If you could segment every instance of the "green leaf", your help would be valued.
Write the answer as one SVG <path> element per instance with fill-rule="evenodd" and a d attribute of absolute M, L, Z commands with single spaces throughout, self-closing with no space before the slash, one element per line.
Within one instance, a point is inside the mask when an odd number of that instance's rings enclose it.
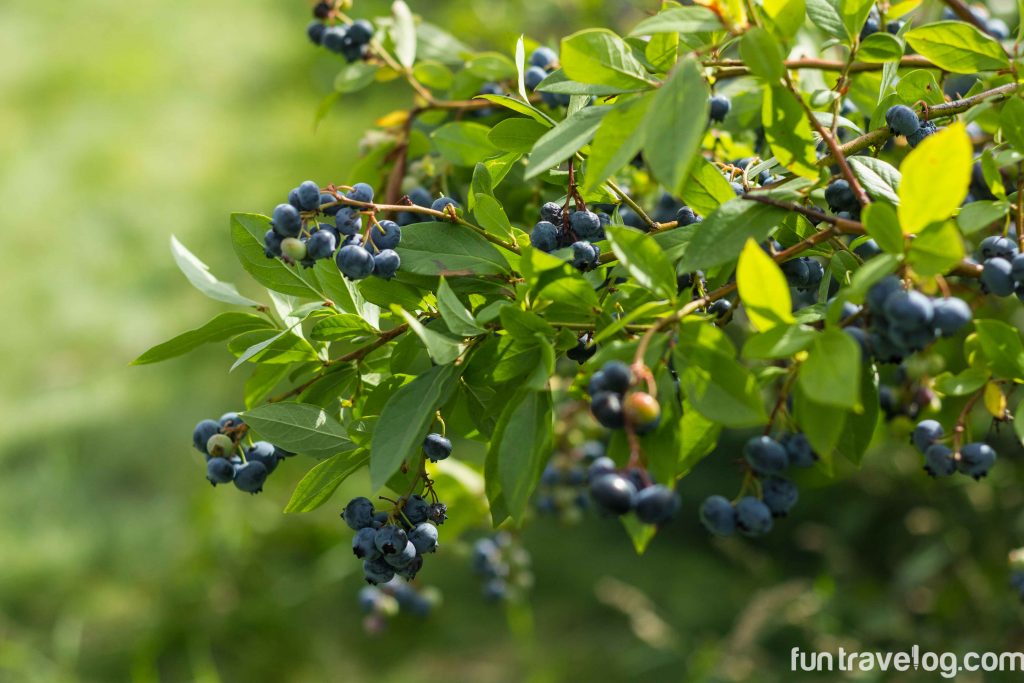
<path fill-rule="evenodd" d="M 244 408 L 250 409 L 263 402 L 280 382 L 292 371 L 293 367 L 289 364 L 259 364 L 254 368 L 252 373 L 246 381 L 244 391 Z"/>
<path fill-rule="evenodd" d="M 690 175 L 681 193 L 682 200 L 697 213 L 703 216 L 708 216 L 721 205 L 736 197 L 734 190 L 717 167 L 702 157 L 698 157 L 690 171 Z"/>
<path fill-rule="evenodd" d="M 545 114 L 534 107 L 530 104 L 505 95 L 491 95 L 478 95 L 473 99 L 484 99 L 495 104 L 502 106 L 510 110 L 530 117 L 549 128 L 555 125 Z"/>
<path fill-rule="evenodd" d="M 496 124 L 488 134 L 489 141 L 499 149 L 504 151 L 525 153 L 529 152 L 537 141 L 551 127 L 529 118 L 508 118 Z"/>
<path fill-rule="evenodd" d="M 793 38 L 805 22 L 805 15 L 806 7 L 805 0 L 764 0 L 762 5 L 765 12 L 778 31 L 787 39 Z"/>
<path fill-rule="evenodd" d="M 869 235 L 883 251 L 894 254 L 902 254 L 904 247 L 904 236 L 899 223 L 896 209 L 888 203 L 876 202 L 865 207 L 862 213 L 862 219 Z"/>
<path fill-rule="evenodd" d="M 829 34 L 843 41 L 847 41 L 849 37 L 845 24 L 836 3 L 831 0 L 806 0 L 806 6 L 807 16 L 814 25 Z"/>
<path fill-rule="evenodd" d="M 740 40 L 739 50 L 741 58 L 753 74 L 762 78 L 771 83 L 779 81 L 785 73 L 784 57 L 782 47 L 774 37 L 765 29 L 758 27 L 754 27 L 747 31 Z"/>
<path fill-rule="evenodd" d="M 861 31 L 865 23 L 874 4 L 874 0 L 840 0 L 840 6 L 845 26 L 850 36 L 858 35 Z"/>
<path fill-rule="evenodd" d="M 466 166 L 470 167 L 490 156 L 494 155 L 498 150 L 490 141 L 488 127 L 478 123 L 471 122 L 455 121 L 443 125 L 431 134 L 432 139 L 442 157 L 457 166 Z"/>
<path fill-rule="evenodd" d="M 344 313 L 330 316 L 320 319 L 312 328 L 309 333 L 309 339 L 316 341 L 352 341 L 376 335 L 377 330 L 356 314 Z"/>
<path fill-rule="evenodd" d="M 585 83 L 592 83 L 616 88 L 623 92 L 647 89 L 653 86 L 653 82 L 641 63 L 633 56 L 631 48 L 618 36 L 608 29 L 591 29 L 578 32 L 562 39 L 561 43 L 560 60 L 562 69 L 573 80 Z"/>
<path fill-rule="evenodd" d="M 402 316 L 410 328 L 422 341 L 431 359 L 436 363 L 442 365 L 453 363 L 464 350 L 464 346 L 457 340 L 429 328 L 423 324 L 413 315 L 398 306 L 392 305 L 392 310 Z"/>
<path fill-rule="evenodd" d="M 132 361 L 131 365 L 141 365 L 159 362 L 183 355 L 204 344 L 221 341 L 242 333 L 253 330 L 274 328 L 272 324 L 264 317 L 244 312 L 224 312 L 200 327 L 181 334 L 166 342 L 156 345 Z"/>
<path fill-rule="evenodd" d="M 739 295 L 751 322 L 758 331 L 766 331 L 777 325 L 794 323 L 789 286 L 782 271 L 772 258 L 752 239 L 748 239 L 738 261 L 736 276 Z"/>
<path fill-rule="evenodd" d="M 857 342 L 849 335 L 837 329 L 831 329 L 824 332 L 816 337 L 810 349 L 808 357 L 800 369 L 798 381 L 805 395 L 816 403 L 854 410 L 859 404 L 860 396 L 861 349 Z"/>
<path fill-rule="evenodd" d="M 947 372 L 936 377 L 933 385 L 936 392 L 944 396 L 965 396 L 976 392 L 985 386 L 992 375 L 985 369 L 969 367 L 955 375 Z"/>
<path fill-rule="evenodd" d="M 334 90 L 340 94 L 345 94 L 357 92 L 367 87 L 374 82 L 379 68 L 375 65 L 361 61 L 343 65 L 337 74 L 334 81 Z"/>
<path fill-rule="evenodd" d="M 438 307 L 443 320 L 450 331 L 460 336 L 465 337 L 475 336 L 484 333 L 485 329 L 478 325 L 472 315 L 463 305 L 445 279 L 441 278 L 437 293 Z"/>
<path fill-rule="evenodd" d="M 316 261 L 313 271 L 324 292 L 336 306 L 338 310 L 358 315 L 375 327 L 379 324 L 379 307 L 366 301 L 359 290 L 356 282 L 349 280 L 341 275 L 334 259 L 321 259 Z"/>
<path fill-rule="evenodd" d="M 940 21 L 915 28 L 906 33 L 904 37 L 913 49 L 946 71 L 957 73 L 973 74 L 979 71 L 990 71 L 1009 67 L 1009 62 L 1005 52 L 998 42 L 972 25 L 959 21 Z"/>
<path fill-rule="evenodd" d="M 1024 154 L 1024 101 L 1019 97 L 1012 97 L 1003 105 L 999 119 L 1004 138 L 1014 147 L 1017 152 Z"/>
<path fill-rule="evenodd" d="M 425 372 L 393 393 L 383 408 L 378 424 L 392 428 L 375 429 L 372 438 L 370 464 L 371 486 L 375 491 L 381 488 L 415 449 L 419 449 L 434 419 L 435 411 L 449 399 L 457 383 L 459 369 L 452 365 L 438 365 Z"/>
<path fill-rule="evenodd" d="M 454 84 L 454 76 L 450 68 L 438 61 L 428 60 L 417 62 L 413 69 L 413 74 L 416 79 L 428 87 L 435 90 L 447 90 Z"/>
<path fill-rule="evenodd" d="M 562 69 L 557 69 L 549 74 L 535 90 L 541 93 L 545 92 L 572 95 L 588 95 L 599 97 L 624 94 L 622 90 L 611 86 L 588 83 L 582 83 L 570 79 Z"/>
<path fill-rule="evenodd" d="M 182 272 L 193 286 L 208 297 L 224 303 L 247 306 L 260 306 L 258 302 L 241 295 L 233 284 L 220 281 L 210 273 L 208 267 L 172 235 L 171 240 L 171 251 L 177 265 Z"/>
<path fill-rule="evenodd" d="M 778 325 L 764 332 L 750 336 L 743 345 L 742 352 L 743 357 L 749 359 L 775 359 L 788 358 L 810 346 L 813 342 L 818 333 L 812 328 L 805 325 L 794 324 L 792 325 Z"/>
<path fill-rule="evenodd" d="M 232 339 L 229 345 L 229 350 L 239 355 L 229 371 L 233 371 L 248 361 L 264 363 L 286 363 L 317 360 L 317 356 L 315 351 L 306 340 L 298 336 L 289 328 L 276 333 L 272 330 L 257 330 L 242 334 Z"/>
<path fill-rule="evenodd" d="M 902 178 L 899 188 L 900 203 L 898 213 L 903 231 L 908 234 L 917 233 L 932 223 L 945 220 L 953 214 L 967 195 L 973 162 L 971 141 L 962 123 L 958 122 L 928 137 L 907 155 L 900 167 Z"/>
<path fill-rule="evenodd" d="M 786 210 L 754 201 L 735 198 L 723 204 L 706 218 L 695 232 L 679 266 L 680 272 L 690 272 L 700 269 L 708 269 L 725 263 L 737 257 L 748 239 L 760 242 L 766 238 L 775 226 L 785 218 Z"/>
<path fill-rule="evenodd" d="M 707 418 L 694 408 L 685 398 L 682 403 L 682 417 L 680 423 L 680 448 L 678 468 L 679 475 L 685 475 L 702 459 L 713 451 L 718 442 L 722 429 L 722 425 Z"/>
<path fill-rule="evenodd" d="M 803 109 L 792 92 L 780 85 L 774 85 L 769 89 L 765 89 L 762 105 L 762 124 L 765 129 L 766 138 L 777 161 L 783 166 L 797 174 L 809 178 L 817 178 L 819 172 L 816 163 L 816 157 L 810 123 L 807 119 Z"/>
<path fill-rule="evenodd" d="M 612 226 L 606 226 L 605 231 L 612 249 L 619 261 L 639 284 L 660 296 L 672 300 L 676 297 L 676 282 L 675 271 L 659 246 L 650 236 L 631 228 Z"/>
<path fill-rule="evenodd" d="M 854 303 L 861 303 L 870 287 L 894 271 L 900 263 L 900 259 L 895 255 L 886 253 L 869 260 L 854 273 L 850 287 L 847 291 L 847 298 Z"/>
<path fill-rule="evenodd" d="M 691 57 L 681 61 L 655 94 L 642 124 L 646 134 L 643 148 L 645 160 L 655 176 L 671 194 L 679 194 L 687 178 L 703 139 L 707 118 L 709 91 L 697 60 Z"/>
<path fill-rule="evenodd" d="M 971 234 L 988 227 L 997 221 L 1002 222 L 1009 213 L 1011 206 L 1007 200 L 978 200 L 964 205 L 957 216 L 957 225 L 964 234 Z"/>
<path fill-rule="evenodd" d="M 897 37 L 886 32 L 875 32 L 862 41 L 856 57 L 861 61 L 873 63 L 885 63 L 893 61 L 899 62 L 903 55 L 905 48 L 903 42 Z"/>
<path fill-rule="evenodd" d="M 508 264 L 499 251 L 480 235 L 465 227 L 444 222 L 427 222 L 404 227 L 402 241 L 397 250 L 401 258 L 403 272 L 435 276 L 503 275 L 509 272 Z"/>
<path fill-rule="evenodd" d="M 900 185 L 901 175 L 898 170 L 883 160 L 865 156 L 851 156 L 848 160 L 851 169 L 866 191 L 872 198 L 898 205 L 900 200 L 897 189 Z"/>
<path fill-rule="evenodd" d="M 793 411 L 795 421 L 821 459 L 826 472 L 831 475 L 833 471 L 833 452 L 842 436 L 847 417 L 850 413 L 848 410 L 831 405 L 817 403 L 806 396 L 801 382 L 797 382 L 793 397 Z"/>
<path fill-rule="evenodd" d="M 243 268 L 258 282 L 273 291 L 309 299 L 326 298 L 317 288 L 314 274 L 308 270 L 305 276 L 299 272 L 298 268 L 285 265 L 279 258 L 267 258 L 264 250 L 263 235 L 270 227 L 270 219 L 264 216 L 249 214 L 231 214 L 231 233 L 234 250 Z"/>
<path fill-rule="evenodd" d="M 301 403 L 282 402 L 264 405 L 244 412 L 243 419 L 248 426 L 266 440 L 288 451 L 322 457 L 350 451 L 354 449 L 345 429 L 339 422 L 320 407 Z"/>
<path fill-rule="evenodd" d="M 528 181 L 569 158 L 590 141 L 600 125 L 603 117 L 610 111 L 610 107 L 588 107 L 566 118 L 540 138 L 534 146 L 529 158 L 529 163 L 526 174 Z"/>
<path fill-rule="evenodd" d="M 590 192 L 596 189 L 607 179 L 626 166 L 640 151 L 644 142 L 645 132 L 643 121 L 652 100 L 651 96 L 646 95 L 617 103 L 605 116 L 596 132 L 587 165 L 584 187 L 584 192 Z"/>
<path fill-rule="evenodd" d="M 1024 380 L 1024 349 L 1017 329 L 1001 321 L 990 319 L 976 319 L 974 323 L 982 351 L 990 366 L 996 375 L 1001 378 L 1019 380 Z"/>
<path fill-rule="evenodd" d="M 837 451 L 855 465 L 859 466 L 875 432 L 880 408 L 879 400 L 878 377 L 873 367 L 865 363 L 861 369 L 859 388 L 863 411 L 859 413 L 855 412 L 848 412 L 836 447 Z"/>
<path fill-rule="evenodd" d="M 658 527 L 654 525 L 642 523 L 633 515 L 623 515 L 619 519 L 631 540 L 637 555 L 643 555 L 647 547 L 656 534 Z"/>
<path fill-rule="evenodd" d="M 488 194 L 476 194 L 474 204 L 474 214 L 479 224 L 489 232 L 504 239 L 513 240 L 512 226 L 501 204 L 492 196 Z"/>
<path fill-rule="evenodd" d="M 727 427 L 740 428 L 761 425 L 767 421 L 759 386 L 754 376 L 728 354 L 700 346 L 688 344 L 677 346 L 674 355 L 677 368 L 685 368 L 680 375 L 680 382 L 688 401 L 705 417 Z"/>
<path fill-rule="evenodd" d="M 678 33 L 689 34 L 701 32 L 719 31 L 723 29 L 721 21 L 713 11 L 705 7 L 695 5 L 684 7 L 676 7 L 664 10 L 656 15 L 647 18 L 642 21 L 630 32 L 630 36 L 640 36 L 664 33 Z"/>
<path fill-rule="evenodd" d="M 495 463 L 502 494 L 509 513 L 515 520 L 520 520 L 525 512 L 531 495 L 538 482 L 544 466 L 549 457 L 553 430 L 551 396 L 549 392 L 524 390 L 517 393 L 504 408 L 490 443 L 486 459 Z"/>
<path fill-rule="evenodd" d="M 366 451 L 356 450 L 349 453 L 339 453 L 320 462 L 306 473 L 296 486 L 289 501 L 284 509 L 284 513 L 300 513 L 315 510 L 328 501 L 342 482 L 365 465 L 368 459 Z"/>
<path fill-rule="evenodd" d="M 963 259 L 965 254 L 964 246 L 959 232 L 952 220 L 927 227 L 912 241 L 907 255 L 908 261 L 919 275 L 928 276 L 946 273 Z"/>
<path fill-rule="evenodd" d="M 412 67 L 415 62 L 417 48 L 416 29 L 413 16 L 407 4 L 402 0 L 396 0 L 392 4 L 392 12 L 394 21 L 391 32 L 395 47 L 395 52 L 400 64 L 408 69 Z"/>

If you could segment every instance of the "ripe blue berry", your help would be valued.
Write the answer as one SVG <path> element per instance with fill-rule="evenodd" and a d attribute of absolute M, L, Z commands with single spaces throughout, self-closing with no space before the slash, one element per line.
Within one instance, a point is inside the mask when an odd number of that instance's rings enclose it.
<path fill-rule="evenodd" d="M 327 27 L 321 21 L 312 21 L 307 27 L 307 35 L 312 43 L 316 45 L 320 45 L 322 41 L 323 35 Z"/>
<path fill-rule="evenodd" d="M 605 456 L 598 456 L 591 464 L 588 470 L 588 478 L 592 481 L 606 474 L 612 474 L 616 472 L 616 467 L 614 461 Z"/>
<path fill-rule="evenodd" d="M 604 238 L 604 232 L 599 215 L 592 212 L 584 210 L 585 211 L 576 211 L 570 214 L 569 219 L 570 227 L 579 239 L 589 241 L 598 241 Z"/>
<path fill-rule="evenodd" d="M 929 121 L 927 121 L 922 123 L 920 127 L 906 138 L 910 147 L 914 148 L 920 144 L 925 138 L 937 131 L 936 125 Z"/>
<path fill-rule="evenodd" d="M 373 257 L 373 271 L 376 276 L 386 280 L 389 280 L 393 278 L 401 266 L 401 260 L 399 254 L 395 251 L 391 249 L 384 249 Z"/>
<path fill-rule="evenodd" d="M 374 193 L 373 187 L 366 183 L 356 183 L 351 190 L 347 192 L 345 196 L 353 201 L 365 203 L 370 203 L 373 201 Z"/>
<path fill-rule="evenodd" d="M 217 421 L 209 419 L 204 419 L 198 423 L 194 429 L 193 436 L 193 444 L 196 449 L 202 453 L 207 454 L 207 443 L 212 436 L 220 432 L 221 426 Z"/>
<path fill-rule="evenodd" d="M 576 241 L 572 246 L 573 255 L 570 261 L 571 265 L 578 270 L 586 272 L 597 267 L 599 263 L 600 251 L 599 247 L 586 241 Z"/>
<path fill-rule="evenodd" d="M 788 461 L 791 466 L 806 468 L 812 467 L 818 459 L 805 435 L 799 432 L 786 435 L 780 440 L 787 453 Z"/>
<path fill-rule="evenodd" d="M 378 550 L 385 556 L 398 554 L 403 552 L 408 544 L 407 534 L 403 528 L 393 524 L 388 524 L 377 530 L 375 537 L 375 544 Z"/>
<path fill-rule="evenodd" d="M 341 516 L 350 528 L 357 531 L 361 529 L 373 526 L 375 512 L 372 502 L 368 499 L 364 497 L 358 497 L 351 500 L 346 506 Z"/>
<path fill-rule="evenodd" d="M 394 578 L 395 572 L 393 568 L 385 561 L 383 557 L 379 557 L 371 559 L 366 559 L 363 563 L 364 576 L 367 582 L 372 585 L 386 583 Z"/>
<path fill-rule="evenodd" d="M 401 240 L 401 227 L 395 222 L 388 220 L 384 220 L 370 229 L 370 242 L 375 246 L 378 251 L 397 248 Z"/>
<path fill-rule="evenodd" d="M 898 291 L 902 291 L 902 285 L 899 279 L 893 275 L 885 277 L 869 289 L 866 299 L 868 306 L 876 312 L 880 313 L 884 313 L 884 305 L 889 296 Z"/>
<path fill-rule="evenodd" d="M 795 484 L 788 479 L 777 476 L 771 476 L 763 479 L 762 486 L 763 502 L 770 510 L 774 517 L 785 517 L 798 500 L 798 490 Z"/>
<path fill-rule="evenodd" d="M 266 467 L 260 462 L 252 461 L 236 467 L 235 472 L 234 483 L 237 488 L 243 491 L 255 494 L 260 492 L 268 475 Z"/>
<path fill-rule="evenodd" d="M 624 394 L 629 388 L 632 383 L 633 379 L 632 371 L 628 365 L 620 361 L 614 360 L 605 363 L 601 370 L 605 389 L 619 394 Z"/>
<path fill-rule="evenodd" d="M 335 235 L 332 231 L 325 229 L 321 229 L 312 234 L 306 244 L 308 258 L 316 260 L 328 258 L 333 254 L 337 244 L 337 239 Z"/>
<path fill-rule="evenodd" d="M 932 322 L 934 315 L 934 310 L 931 300 L 920 292 L 912 291 L 896 291 L 887 298 L 884 305 L 884 312 L 894 328 L 905 330 L 918 330 L 928 327 Z"/>
<path fill-rule="evenodd" d="M 230 483 L 234 478 L 235 474 L 234 466 L 226 459 L 222 457 L 213 457 L 207 463 L 207 478 L 213 485 Z"/>
<path fill-rule="evenodd" d="M 732 308 L 732 304 L 726 299 L 719 299 L 711 304 L 707 309 L 707 313 L 717 318 L 722 318 L 726 316 Z"/>
<path fill-rule="evenodd" d="M 736 511 L 731 502 L 721 495 L 713 495 L 704 500 L 700 509 L 700 520 L 707 530 L 716 535 L 723 536 L 732 535 L 736 529 Z"/>
<path fill-rule="evenodd" d="M 414 547 L 417 553 L 422 554 L 435 552 L 438 544 L 438 532 L 437 527 L 432 524 L 424 522 L 415 526 L 408 535 L 408 540 Z"/>
<path fill-rule="evenodd" d="M 603 391 L 593 396 L 591 400 L 591 411 L 597 421 L 603 426 L 610 429 L 621 429 L 625 424 L 625 419 L 622 402 L 621 395 L 615 392 Z"/>
<path fill-rule="evenodd" d="M 540 83 L 547 77 L 547 73 L 543 68 L 535 66 L 531 66 L 526 72 L 524 76 L 524 82 L 527 88 L 531 91 L 535 90 Z"/>
<path fill-rule="evenodd" d="M 898 135 L 909 136 L 915 133 L 920 127 L 920 119 L 914 110 L 904 105 L 894 105 L 887 110 L 885 118 L 891 132 Z"/>
<path fill-rule="evenodd" d="M 324 47 L 332 52 L 338 53 L 342 53 L 345 49 L 347 42 L 347 29 L 343 26 L 334 26 L 326 28 L 321 38 L 321 43 Z"/>
<path fill-rule="evenodd" d="M 359 559 L 374 559 L 380 556 L 375 543 L 376 530 L 371 527 L 363 527 L 354 534 L 352 541 L 353 554 Z"/>
<path fill-rule="evenodd" d="M 628 479 L 621 475 L 613 473 L 604 475 L 591 482 L 589 487 L 592 498 L 603 510 L 615 515 L 622 515 L 633 509 L 637 492 L 636 486 Z"/>
<path fill-rule="evenodd" d="M 433 201 L 430 208 L 435 211 L 441 212 L 447 214 L 446 207 L 451 206 L 457 211 L 460 207 L 459 203 L 449 197 L 441 197 Z M 443 218 L 434 217 L 433 220 L 438 221 L 443 221 L 448 219 L 441 219 Z"/>
<path fill-rule="evenodd" d="M 335 256 L 337 265 L 342 274 L 353 280 L 363 279 L 374 272 L 374 259 L 372 253 L 360 246 L 348 245 L 342 247 Z"/>
<path fill-rule="evenodd" d="M 549 253 L 557 248 L 558 244 L 558 229 L 553 223 L 546 221 L 541 221 L 536 224 L 530 234 L 530 242 L 533 247 L 542 251 Z"/>
<path fill-rule="evenodd" d="M 267 470 L 268 476 L 276 468 L 278 461 L 276 449 L 274 445 L 264 441 L 257 441 L 249 448 L 245 452 L 246 461 L 252 462 L 254 461 L 262 463 Z"/>
<path fill-rule="evenodd" d="M 308 180 L 300 184 L 296 190 L 297 194 L 297 198 L 301 209 L 305 211 L 313 211 L 317 210 L 320 204 L 320 188 L 314 181 Z"/>
<path fill-rule="evenodd" d="M 770 531 L 773 525 L 771 510 L 762 501 L 750 496 L 746 496 L 739 501 L 736 506 L 736 524 L 741 533 L 748 536 L 757 536 L 762 535 Z"/>
<path fill-rule="evenodd" d="M 406 542 L 398 552 L 391 554 L 384 553 L 384 560 L 391 566 L 396 569 L 403 569 L 411 565 L 417 557 L 417 553 L 415 548 L 412 543 Z"/>
<path fill-rule="evenodd" d="M 358 19 L 348 27 L 348 37 L 357 44 L 367 44 L 372 40 L 374 33 L 374 28 L 372 23 L 364 19 Z"/>
<path fill-rule="evenodd" d="M 275 232 L 283 238 L 290 237 L 296 237 L 301 233 L 302 225 L 302 220 L 298 210 L 290 204 L 279 204 L 274 210 L 272 214 L 272 227 Z"/>
<path fill-rule="evenodd" d="M 282 257 L 281 243 L 283 238 L 272 229 L 269 229 L 264 236 L 264 252 L 267 258 Z"/>
<path fill-rule="evenodd" d="M 985 290 L 997 296 L 1010 296 L 1014 291 L 1016 284 L 1012 276 L 1012 266 L 1010 262 L 1000 257 L 989 258 L 984 263 L 980 280 Z"/>
<path fill-rule="evenodd" d="M 686 226 L 697 223 L 702 222 L 701 217 L 696 214 L 690 206 L 684 206 L 679 209 L 676 215 L 676 220 L 679 226 Z"/>
<path fill-rule="evenodd" d="M 710 98 L 709 103 L 709 117 L 711 121 L 718 122 L 723 122 L 731 108 L 731 103 L 729 99 L 722 95 L 715 95 Z"/>
<path fill-rule="evenodd" d="M 561 225 L 563 218 L 563 211 L 561 206 L 554 202 L 548 202 L 541 206 L 540 215 L 542 221 L 547 221 L 556 225 Z"/>
<path fill-rule="evenodd" d="M 934 299 L 933 304 L 934 311 L 933 324 L 936 329 L 942 336 L 947 337 L 953 336 L 962 328 L 971 322 L 973 314 L 969 305 L 961 299 L 955 297 Z"/>
<path fill-rule="evenodd" d="M 450 440 L 437 433 L 430 433 L 426 437 L 423 443 L 423 451 L 427 458 L 434 462 L 443 460 L 450 456 L 452 452 L 452 444 Z"/>
<path fill-rule="evenodd" d="M 759 473 L 776 473 L 784 471 L 789 463 L 787 451 L 775 440 L 767 436 L 759 436 L 749 439 L 743 449 L 745 458 L 752 468 Z"/>
<path fill-rule="evenodd" d="M 961 457 L 958 466 L 959 471 L 978 480 L 987 475 L 997 456 L 996 451 L 986 443 L 977 442 L 964 445 L 959 453 Z"/>
<path fill-rule="evenodd" d="M 938 443 L 934 443 L 927 448 L 924 452 L 925 465 L 924 466 L 925 471 L 932 477 L 940 477 L 952 475 L 957 469 L 957 465 L 952 450 L 944 444 Z"/>
<path fill-rule="evenodd" d="M 361 216 L 357 208 L 346 206 L 339 209 L 335 217 L 335 223 L 338 231 L 341 235 L 348 236 L 356 235 L 361 232 L 362 226 Z"/>
<path fill-rule="evenodd" d="M 844 179 L 839 179 L 832 182 L 825 190 L 825 199 L 830 209 L 834 212 L 855 210 L 859 205 L 855 196 L 848 182 Z"/>
<path fill-rule="evenodd" d="M 942 426 L 937 420 L 927 419 L 918 423 L 915 427 L 912 434 L 912 443 L 919 452 L 923 453 L 933 444 L 944 436 L 944 430 Z"/>
<path fill-rule="evenodd" d="M 545 46 L 541 46 L 532 51 L 529 61 L 531 66 L 547 70 L 556 66 L 558 62 L 558 54 L 553 50 Z"/>
<path fill-rule="evenodd" d="M 238 412 L 229 412 L 224 414 L 220 417 L 218 422 L 221 429 L 225 429 L 236 428 L 242 426 L 244 422 Z"/>
<path fill-rule="evenodd" d="M 647 524 L 662 524 L 671 520 L 678 511 L 681 504 L 679 494 L 666 486 L 658 484 L 640 490 L 635 496 L 635 514 L 640 521 Z"/>
<path fill-rule="evenodd" d="M 420 495 L 417 494 L 410 497 L 405 503 L 402 512 L 406 520 L 412 525 L 416 525 L 424 522 L 428 519 L 429 513 L 429 503 Z"/>

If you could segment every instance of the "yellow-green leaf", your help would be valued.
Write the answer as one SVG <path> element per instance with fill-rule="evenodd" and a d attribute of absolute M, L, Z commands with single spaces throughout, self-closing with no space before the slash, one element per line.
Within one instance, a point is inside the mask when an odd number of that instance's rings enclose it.
<path fill-rule="evenodd" d="M 930 224 L 948 219 L 960 205 L 968 193 L 972 162 L 972 144 L 962 123 L 955 123 L 928 137 L 906 157 L 900 167 L 901 176 L 898 213 L 903 232 L 907 234 L 917 233 Z"/>
<path fill-rule="evenodd" d="M 794 322 L 790 293 L 785 277 L 776 263 L 753 239 L 748 239 L 739 258 L 736 277 L 740 298 L 753 325 L 760 331 L 765 331 L 779 324 Z"/>

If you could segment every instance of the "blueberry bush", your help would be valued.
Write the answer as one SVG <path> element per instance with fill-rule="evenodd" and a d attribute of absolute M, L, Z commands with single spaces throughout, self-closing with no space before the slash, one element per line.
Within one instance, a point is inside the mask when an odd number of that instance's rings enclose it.
<path fill-rule="evenodd" d="M 764 536 L 797 510 L 801 470 L 839 477 L 887 433 L 908 439 L 920 453 L 921 476 L 983 479 L 1001 458 L 1018 458 L 1024 434 L 1024 345 L 1018 325 L 1024 292 L 1024 123 L 1021 36 L 982 8 L 946 0 L 944 13 L 913 0 L 892 4 L 858 0 L 776 0 L 664 5 L 623 36 L 604 28 L 583 29 L 547 46 L 523 37 L 514 45 L 477 53 L 397 0 L 389 17 L 361 17 L 351 0 L 317 3 L 307 40 L 340 58 L 335 87 L 317 113 L 378 82 L 403 80 L 411 91 L 409 108 L 381 112 L 349 177 L 307 180 L 230 221 L 230 241 L 243 269 L 268 291 L 265 300 L 250 300 L 172 237 L 173 258 L 196 289 L 234 309 L 142 354 L 137 365 L 167 360 L 209 343 L 225 343 L 247 376 L 241 411 L 199 421 L 192 436 L 209 482 L 256 495 L 278 466 L 311 465 L 291 496 L 286 513 L 336 505 L 369 586 L 357 598 L 373 631 L 398 612 L 427 614 L 439 598 L 419 583 L 426 555 L 444 551 L 443 523 L 475 538 L 471 562 L 491 600 L 520 600 L 532 583 L 529 554 L 516 533 L 524 523 L 573 522 L 593 513 L 621 526 L 639 553 L 682 513 L 698 518 L 712 535 Z M 735 460 L 735 486 L 703 500 L 687 499 L 688 473 L 711 453 Z M 368 471 L 369 490 L 348 502 L 331 500 L 344 479 Z M 1014 589 L 1024 593 L 1024 553 L 1009 548 Z M 743 451 L 725 455 L 715 449 L 727 429 L 743 436 Z M 991 436 L 1004 428 L 1016 434 L 1013 452 L 996 453 Z"/>

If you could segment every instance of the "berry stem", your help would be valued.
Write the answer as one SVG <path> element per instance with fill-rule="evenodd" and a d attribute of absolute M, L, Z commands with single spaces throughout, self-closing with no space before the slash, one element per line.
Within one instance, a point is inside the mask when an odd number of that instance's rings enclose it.
<path fill-rule="evenodd" d="M 958 416 L 955 424 L 952 444 L 955 458 L 959 459 L 964 434 L 967 428 L 966 423 L 970 412 L 976 403 L 984 394 L 985 389 L 984 387 L 972 395 L 965 404 Z"/>
<path fill-rule="evenodd" d="M 944 4 L 948 7 L 962 20 L 977 28 L 984 33 L 987 32 L 987 27 L 984 22 L 974 15 L 970 8 L 960 0 L 942 0 Z"/>

